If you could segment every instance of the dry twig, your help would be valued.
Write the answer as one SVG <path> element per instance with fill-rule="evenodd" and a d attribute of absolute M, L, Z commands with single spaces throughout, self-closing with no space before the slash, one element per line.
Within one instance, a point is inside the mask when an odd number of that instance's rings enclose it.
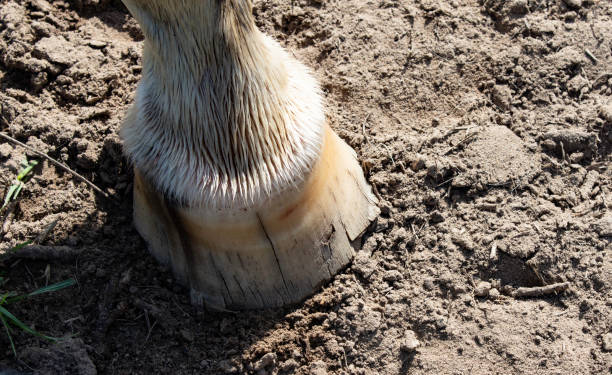
<path fill-rule="evenodd" d="M 521 297 L 534 297 L 563 292 L 569 288 L 570 284 L 569 282 L 560 283 L 552 284 L 540 287 L 521 287 L 515 290 L 511 295 L 516 298 Z"/>
<path fill-rule="evenodd" d="M 46 261 L 53 260 L 71 260 L 77 257 L 82 252 L 73 248 L 65 246 L 54 246 L 32 245 L 21 248 L 17 251 L 6 254 L 9 258 L 17 258 L 35 260 L 42 260 Z"/>
<path fill-rule="evenodd" d="M 71 169 L 63 163 L 59 162 L 45 154 L 36 150 L 29 146 L 2 132 L 0 132 L 0 137 L 22 147 L 31 152 L 47 160 L 54 165 L 63 170 L 71 174 L 92 188 L 92 189 L 106 198 L 114 202 L 110 196 L 86 178 L 75 171 Z"/>

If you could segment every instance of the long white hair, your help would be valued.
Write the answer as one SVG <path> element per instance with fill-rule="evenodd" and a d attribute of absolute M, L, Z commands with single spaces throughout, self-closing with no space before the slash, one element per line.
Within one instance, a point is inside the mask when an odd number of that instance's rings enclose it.
<path fill-rule="evenodd" d="M 256 29 L 249 0 L 123 0 L 141 25 L 145 36 L 142 77 L 133 105 L 128 113 L 121 132 L 126 153 L 133 163 L 152 184 L 169 198 L 190 206 L 217 208 L 246 208 L 261 205 L 273 196 L 301 182 L 317 161 L 321 150 L 325 118 L 319 87 L 311 72 L 282 48 L 277 42 Z"/>

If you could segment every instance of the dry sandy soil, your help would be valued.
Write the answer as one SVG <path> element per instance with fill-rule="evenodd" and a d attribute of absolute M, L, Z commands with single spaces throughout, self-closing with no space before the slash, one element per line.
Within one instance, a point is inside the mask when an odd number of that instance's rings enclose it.
<path fill-rule="evenodd" d="M 0 373 L 79 374 L 497 374 L 604 374 L 612 371 L 612 213 L 612 169 L 612 2 L 605 0 L 294 0 L 256 1 L 254 9 L 259 28 L 272 35 L 315 71 L 325 92 L 330 124 L 358 153 L 367 176 L 380 199 L 381 216 L 351 266 L 301 305 L 275 310 L 218 314 L 197 310 L 190 305 L 188 291 L 175 283 L 171 274 L 155 263 L 131 223 L 131 168 L 122 156 L 118 130 L 140 75 L 142 34 L 120 2 L 99 0 L 0 0 L 0 130 L 63 162 L 98 185 L 118 203 L 107 200 L 71 175 L 42 160 L 16 203 L 2 211 L 2 250 L 38 237 L 39 245 L 1 260 L 1 273 L 10 280 L 1 288 L 21 292 L 72 277 L 78 280 L 78 286 L 9 306 L 14 314 L 43 333 L 68 338 L 57 345 L 14 330 L 19 358 L 14 358 L 5 335 L 0 338 Z M 37 157 L 4 140 L 0 145 L 0 184 L 5 192 L 16 176 L 23 156 Z M 562 282 L 570 283 L 566 291 L 527 298 L 515 295 L 516 289 Z M 52 222 L 58 222 L 47 236 L 39 236 Z"/>

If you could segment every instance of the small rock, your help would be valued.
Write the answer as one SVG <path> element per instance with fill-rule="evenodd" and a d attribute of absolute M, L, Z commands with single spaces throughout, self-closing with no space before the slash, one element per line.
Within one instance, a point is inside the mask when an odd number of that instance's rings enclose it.
<path fill-rule="evenodd" d="M 488 293 L 489 298 L 493 300 L 495 300 L 500 297 L 500 292 L 495 288 L 491 288 Z"/>
<path fill-rule="evenodd" d="M 405 333 L 400 346 L 400 350 L 401 350 L 408 353 L 414 352 L 421 345 L 417 338 L 415 333 L 411 330 L 407 330 Z"/>
<path fill-rule="evenodd" d="M 570 162 L 576 164 L 583 160 L 585 156 L 583 152 L 574 152 L 576 153 L 572 153 L 569 157 Z"/>
<path fill-rule="evenodd" d="M 444 215 L 439 211 L 437 209 L 430 214 L 430 221 L 433 223 L 440 223 L 444 221 L 445 219 Z"/>
<path fill-rule="evenodd" d="M 571 94 L 577 95 L 581 92 L 583 88 L 588 87 L 589 83 L 585 78 L 580 75 L 576 75 L 576 76 L 569 80 L 567 84 L 568 90 Z"/>
<path fill-rule="evenodd" d="M 285 373 L 292 372 L 299 365 L 297 361 L 293 359 L 289 359 L 281 364 L 279 367 L 280 367 L 281 372 L 287 372 Z"/>
<path fill-rule="evenodd" d="M 433 290 L 435 286 L 433 280 L 431 279 L 426 279 L 423 284 L 424 289 L 429 291 Z"/>
<path fill-rule="evenodd" d="M 322 361 L 319 360 L 312 363 L 310 367 L 310 372 L 308 372 L 312 375 L 326 375 L 328 374 L 327 367 L 328 367 L 326 363 Z"/>
<path fill-rule="evenodd" d="M 612 215 L 608 215 L 610 214 L 604 216 L 600 219 L 591 225 L 593 226 L 594 231 L 602 237 L 612 237 Z"/>
<path fill-rule="evenodd" d="M 13 148 L 8 143 L 4 143 L 0 145 L 0 159 L 4 159 L 9 158 L 13 150 Z"/>
<path fill-rule="evenodd" d="M 492 288 L 491 283 L 485 281 L 481 281 L 476 287 L 475 291 L 474 289 L 474 294 L 479 297 L 484 297 L 488 296 L 489 292 Z"/>
<path fill-rule="evenodd" d="M 454 295 L 458 296 L 459 295 L 465 294 L 467 291 L 466 287 L 463 285 L 453 284 L 451 287 L 451 291 L 452 291 Z"/>
<path fill-rule="evenodd" d="M 96 49 L 101 49 L 107 46 L 107 43 L 103 41 L 95 40 L 90 40 L 88 43 L 89 46 Z"/>
<path fill-rule="evenodd" d="M 528 13 L 529 12 L 528 1 L 526 0 L 513 0 L 509 2 L 509 10 L 511 14 L 516 15 L 524 15 Z"/>
<path fill-rule="evenodd" d="M 193 342 L 194 340 L 194 336 L 192 332 L 186 329 L 182 329 L 180 332 L 183 339 L 184 339 L 188 342 Z"/>
<path fill-rule="evenodd" d="M 30 0 L 30 5 L 35 9 L 42 12 L 47 13 L 53 11 L 53 6 L 48 2 L 44 0 Z"/>
<path fill-rule="evenodd" d="M 413 159 L 410 165 L 411 169 L 416 172 L 426 167 L 426 160 L 424 156 L 419 154 L 417 154 Z"/>
<path fill-rule="evenodd" d="M 235 373 L 239 371 L 238 370 L 229 360 L 223 360 L 218 363 L 218 366 L 224 373 L 229 374 Z"/>
<path fill-rule="evenodd" d="M 545 139 L 541 144 L 542 148 L 546 150 L 551 151 L 557 148 L 557 144 L 554 140 L 550 139 Z"/>
<path fill-rule="evenodd" d="M 582 7 L 583 3 L 583 1 L 581 0 L 563 0 L 567 7 L 571 9 L 578 9 Z"/>
<path fill-rule="evenodd" d="M 602 336 L 602 349 L 603 351 L 608 352 L 612 351 L 612 332 L 610 332 Z"/>
<path fill-rule="evenodd" d="M 408 237 L 408 233 L 406 229 L 402 227 L 395 230 L 393 231 L 392 235 L 395 241 L 396 242 L 400 242 L 404 240 Z"/>
<path fill-rule="evenodd" d="M 276 364 L 277 357 L 276 353 L 268 353 L 263 356 L 255 363 L 254 368 L 257 371 L 273 366 Z"/>
<path fill-rule="evenodd" d="M 401 273 L 397 270 L 390 270 L 385 272 L 383 276 L 383 280 L 390 283 L 401 280 L 403 278 Z"/>
<path fill-rule="evenodd" d="M 599 113 L 600 117 L 604 119 L 608 124 L 612 124 L 612 102 L 610 102 L 605 105 L 602 105 L 599 109 Z"/>
<path fill-rule="evenodd" d="M 493 103 L 499 107 L 504 110 L 509 110 L 511 107 L 511 103 L 512 99 L 511 90 L 508 86 L 502 85 L 494 85 L 493 89 L 491 94 Z"/>
<path fill-rule="evenodd" d="M 463 249 L 468 251 L 472 251 L 474 250 L 476 246 L 468 234 L 458 232 L 454 232 L 451 236 L 451 241 L 455 244 L 459 246 Z"/>

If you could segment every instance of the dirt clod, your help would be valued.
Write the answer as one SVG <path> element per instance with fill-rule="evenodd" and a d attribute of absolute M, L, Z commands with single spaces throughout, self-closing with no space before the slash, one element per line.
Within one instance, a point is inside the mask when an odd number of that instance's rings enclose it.
<path fill-rule="evenodd" d="M 95 366 L 87 353 L 89 349 L 82 339 L 68 338 L 46 348 L 30 347 L 25 349 L 21 354 L 22 360 L 25 362 L 39 374 L 49 375 L 54 374 L 96 375 L 97 371 Z"/>

